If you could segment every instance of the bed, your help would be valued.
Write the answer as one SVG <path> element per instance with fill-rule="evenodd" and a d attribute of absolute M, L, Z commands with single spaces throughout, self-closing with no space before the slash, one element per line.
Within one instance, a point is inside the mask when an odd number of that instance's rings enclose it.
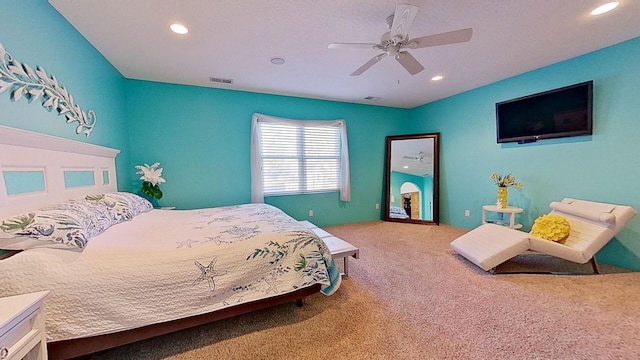
<path fill-rule="evenodd" d="M 409 217 L 406 212 L 404 208 L 396 206 L 390 206 L 389 211 L 389 216 L 390 218 L 401 219 L 408 219 Z"/>
<path fill-rule="evenodd" d="M 149 202 L 134 194 L 117 192 L 114 160 L 117 150 L 0 127 L 0 245 L 6 249 L 29 248 L 0 260 L 0 297 L 43 290 L 52 291 L 44 303 L 50 359 L 70 358 L 290 301 L 300 304 L 303 297 L 320 292 L 329 295 L 336 291 L 341 281 L 339 272 L 326 246 L 312 231 L 277 208 L 264 204 L 246 204 L 216 208 L 189 210 L 154 210 Z M 15 187 L 16 178 L 30 179 L 40 171 L 45 180 L 43 186 Z M 81 172 L 90 179 L 83 185 L 79 179 L 68 181 L 70 172 Z"/>

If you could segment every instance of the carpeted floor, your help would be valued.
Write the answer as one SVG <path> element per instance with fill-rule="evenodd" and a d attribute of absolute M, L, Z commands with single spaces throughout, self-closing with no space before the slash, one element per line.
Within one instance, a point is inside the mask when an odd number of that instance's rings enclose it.
<path fill-rule="evenodd" d="M 93 359 L 422 359 L 640 359 L 640 274 L 601 264 L 601 275 L 592 275 L 488 274 L 452 251 L 448 243 L 466 231 L 444 225 L 431 226 L 375 221 L 324 228 L 329 232 L 359 247 L 361 258 L 350 260 L 350 277 L 346 278 L 337 293 L 329 297 L 318 294 L 307 298 L 302 309 L 289 304 L 113 349 L 94 355 Z M 500 271 L 522 270 L 524 268 L 591 272 L 590 264 L 579 265 L 544 256 L 521 256 L 499 267 Z"/>

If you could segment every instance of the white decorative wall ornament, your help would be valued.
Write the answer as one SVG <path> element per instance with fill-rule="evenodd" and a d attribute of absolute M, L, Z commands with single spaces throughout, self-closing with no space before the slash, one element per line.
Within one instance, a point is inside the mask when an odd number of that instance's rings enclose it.
<path fill-rule="evenodd" d="M 79 106 L 75 104 L 73 98 L 64 87 L 60 86 L 57 80 L 54 76 L 48 76 L 44 69 L 36 67 L 35 71 L 26 64 L 22 64 L 14 59 L 5 49 L 0 42 L 0 93 L 10 90 L 10 97 L 11 101 L 17 101 L 24 97 L 29 103 L 35 100 L 41 99 L 43 107 L 49 111 L 55 109 L 59 115 L 64 115 L 68 123 L 77 121 L 76 133 L 79 134 L 82 132 L 88 137 L 91 133 L 95 125 L 97 118 L 94 111 L 90 109 L 86 114 Z"/>

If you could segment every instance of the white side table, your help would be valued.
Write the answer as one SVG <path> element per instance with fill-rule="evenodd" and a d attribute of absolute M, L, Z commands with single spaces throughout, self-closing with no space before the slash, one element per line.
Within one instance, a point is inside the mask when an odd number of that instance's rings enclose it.
<path fill-rule="evenodd" d="M 482 223 L 485 224 L 489 222 L 493 223 L 497 223 L 501 225 L 507 225 L 506 223 L 502 224 L 498 222 L 492 221 L 487 221 L 486 212 L 494 212 L 500 214 L 509 214 L 509 221 L 508 226 L 513 229 L 520 229 L 523 225 L 515 223 L 515 215 L 523 212 L 523 209 L 518 207 L 510 206 L 506 208 L 500 208 L 495 205 L 483 205 L 482 208 Z"/>
<path fill-rule="evenodd" d="M 36 360 L 46 360 L 47 356 L 45 322 L 42 305 L 45 297 L 49 294 L 49 290 L 39 292 L 0 298 L 0 360 L 17 360 L 21 359 Z"/>

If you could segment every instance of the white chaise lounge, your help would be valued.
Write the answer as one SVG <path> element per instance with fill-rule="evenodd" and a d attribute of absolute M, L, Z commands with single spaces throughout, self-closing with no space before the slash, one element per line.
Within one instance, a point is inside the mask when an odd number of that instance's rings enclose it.
<path fill-rule="evenodd" d="M 550 206 L 552 210 L 550 214 L 555 214 L 565 217 L 569 223 L 571 228 L 568 238 L 560 243 L 539 238 L 524 232 L 493 224 L 485 224 L 459 237 L 451 243 L 451 247 L 458 253 L 476 265 L 486 271 L 494 272 L 496 266 L 512 258 L 529 250 L 553 256 L 581 264 L 591 262 L 594 273 L 599 273 L 595 259 L 595 254 L 623 229 L 630 220 L 636 215 L 636 211 L 630 206 L 626 206 L 566 198 L 559 202 L 552 202 Z"/>

